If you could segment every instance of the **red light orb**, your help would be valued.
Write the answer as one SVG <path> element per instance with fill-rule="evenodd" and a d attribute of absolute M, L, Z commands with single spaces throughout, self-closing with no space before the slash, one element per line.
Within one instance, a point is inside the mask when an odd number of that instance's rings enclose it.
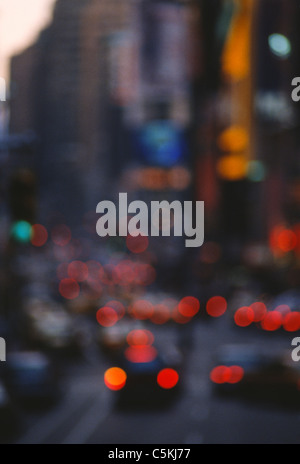
<path fill-rule="evenodd" d="M 167 368 L 160 371 L 157 377 L 157 381 L 159 386 L 164 389 L 168 390 L 173 388 L 178 384 L 179 380 L 179 376 L 177 372 L 173 369 L 169 368 Z"/>
<path fill-rule="evenodd" d="M 212 317 L 216 318 L 220 317 L 225 314 L 225 313 L 227 309 L 227 302 L 225 298 L 218 296 L 216 296 L 209 299 L 206 305 L 206 310 L 208 314 Z"/>
<path fill-rule="evenodd" d="M 238 309 L 235 314 L 234 316 L 234 320 L 237 326 L 242 327 L 247 327 L 249 326 L 254 322 L 255 316 L 253 309 L 250 307 L 241 307 L 243 308 Z"/>
<path fill-rule="evenodd" d="M 59 291 L 61 295 L 65 298 L 70 300 L 74 299 L 78 297 L 80 293 L 80 288 L 76 280 L 67 278 L 66 279 L 62 279 L 59 285 Z"/>

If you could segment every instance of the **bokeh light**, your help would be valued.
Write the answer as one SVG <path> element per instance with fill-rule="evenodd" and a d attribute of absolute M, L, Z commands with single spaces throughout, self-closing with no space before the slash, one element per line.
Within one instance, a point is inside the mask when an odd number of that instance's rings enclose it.
<path fill-rule="evenodd" d="M 51 237 L 54 244 L 62 247 L 67 245 L 70 241 L 72 237 L 71 231 L 69 227 L 65 225 L 61 224 L 63 225 L 58 225 L 53 228 L 51 232 Z"/>
<path fill-rule="evenodd" d="M 112 308 L 114 310 L 118 317 L 118 320 L 122 319 L 125 316 L 126 312 L 125 306 L 120 302 L 116 300 L 111 300 L 106 303 L 105 306 L 106 307 Z"/>
<path fill-rule="evenodd" d="M 224 384 L 228 383 L 233 385 L 239 383 L 243 379 L 244 375 L 244 370 L 242 367 L 238 366 L 233 366 L 229 367 L 225 366 L 217 366 L 211 371 L 210 375 L 210 379 L 213 383 L 221 385 Z"/>
<path fill-rule="evenodd" d="M 178 312 L 183 316 L 188 318 L 192 318 L 193 317 L 199 312 L 200 308 L 200 303 L 198 299 L 194 297 L 188 296 L 189 297 L 184 297 L 178 304 Z"/>
<path fill-rule="evenodd" d="M 283 322 L 281 313 L 277 311 L 270 311 L 272 312 L 268 312 L 261 323 L 261 327 L 266 331 L 273 332 L 278 330 L 282 326 L 282 322 Z"/>
<path fill-rule="evenodd" d="M 74 299 L 78 297 L 80 293 L 80 289 L 79 285 L 76 280 L 68 278 L 64 279 L 62 279 L 59 285 L 59 291 L 61 295 L 65 298 L 70 300 Z"/>
<path fill-rule="evenodd" d="M 293 251 L 297 247 L 298 243 L 298 237 L 296 233 L 292 230 L 287 228 L 282 225 L 278 225 L 272 229 L 270 236 L 269 243 L 271 248 L 273 252 L 286 253 Z"/>
<path fill-rule="evenodd" d="M 274 33 L 269 36 L 268 41 L 270 49 L 274 55 L 280 58 L 284 59 L 288 57 L 291 53 L 292 48 L 290 40 L 285 36 L 283 34 L 275 33 Z"/>
<path fill-rule="evenodd" d="M 238 154 L 232 154 L 221 157 L 217 164 L 217 170 L 220 177 L 225 180 L 230 181 L 238 181 L 243 179 L 246 177 L 248 170 L 248 163 L 247 159 L 243 156 Z"/>
<path fill-rule="evenodd" d="M 284 318 L 283 319 L 283 327 L 285 331 L 290 332 L 295 332 L 299 330 L 300 330 L 300 313 L 298 312 L 291 312 L 287 314 L 286 314 Z"/>
<path fill-rule="evenodd" d="M 240 152 L 246 149 L 249 142 L 249 136 L 247 132 L 243 127 L 237 126 L 231 126 L 223 131 L 218 138 L 218 144 L 219 148 L 223 151 L 232 152 Z"/>
<path fill-rule="evenodd" d="M 134 318 L 139 320 L 143 320 L 150 319 L 152 316 L 154 312 L 154 308 L 153 304 L 149 301 L 145 300 L 137 300 L 130 306 L 129 310 L 129 314 Z"/>
<path fill-rule="evenodd" d="M 260 322 L 263 320 L 267 313 L 267 309 L 266 305 L 262 302 L 256 302 L 250 305 L 250 307 L 254 313 L 254 322 Z"/>
<path fill-rule="evenodd" d="M 39 224 L 36 224 L 32 226 L 31 233 L 31 242 L 33 246 L 37 247 L 41 247 L 46 244 L 46 243 L 48 239 L 48 234 L 47 230 L 43 225 Z"/>
<path fill-rule="evenodd" d="M 128 333 L 127 337 L 126 338 L 127 342 L 130 346 L 147 345 L 152 345 L 154 342 L 154 335 L 149 330 L 141 329 L 137 329 Z"/>
<path fill-rule="evenodd" d="M 141 235 L 139 235 L 136 237 L 129 235 L 128 234 L 126 241 L 126 245 L 129 251 L 136 254 L 142 253 L 146 251 L 149 245 L 149 241 L 148 237 Z"/>
<path fill-rule="evenodd" d="M 125 351 L 125 356 L 128 361 L 138 364 L 139 363 L 149 363 L 154 361 L 157 357 L 157 351 L 153 346 L 149 345 L 142 345 L 138 346 L 132 346 L 128 347 Z"/>
<path fill-rule="evenodd" d="M 171 389 L 175 387 L 178 384 L 179 380 L 179 375 L 176 371 L 176 370 L 169 368 L 167 368 L 160 371 L 157 377 L 157 381 L 159 386 L 164 389 Z"/>
<path fill-rule="evenodd" d="M 106 306 L 104 306 L 97 311 L 96 318 L 99 324 L 103 327 L 111 327 L 115 325 L 118 322 L 119 318 L 117 313 L 113 308 Z"/>
<path fill-rule="evenodd" d="M 22 243 L 29 243 L 31 239 L 32 233 L 32 228 L 31 224 L 26 221 L 21 220 L 23 221 L 18 221 L 14 223 L 11 229 L 11 235 L 17 242 Z"/>
<path fill-rule="evenodd" d="M 206 310 L 209 316 L 217 318 L 220 317 L 225 314 L 225 313 L 227 309 L 227 302 L 225 298 L 220 296 L 216 296 L 209 299 L 206 305 Z"/>
<path fill-rule="evenodd" d="M 68 273 L 69 277 L 79 282 L 83 282 L 87 279 L 89 274 L 87 265 L 84 263 L 80 261 L 74 261 L 69 264 L 68 269 Z"/>
<path fill-rule="evenodd" d="M 217 366 L 212 370 L 210 374 L 210 378 L 212 382 L 220 385 L 228 382 L 231 376 L 231 371 L 229 367 L 223 366 Z"/>
<path fill-rule="evenodd" d="M 157 325 L 162 325 L 169 321 L 171 317 L 171 312 L 169 308 L 166 304 L 156 304 L 154 308 L 154 312 L 150 319 L 152 323 L 156 324 Z"/>
<path fill-rule="evenodd" d="M 104 377 L 104 381 L 106 386 L 111 390 L 116 391 L 120 390 L 125 387 L 127 379 L 127 375 L 125 371 L 122 369 L 118 367 L 112 367 L 105 372 Z"/>
<path fill-rule="evenodd" d="M 234 316 L 234 320 L 237 326 L 242 327 L 247 327 L 251 325 L 254 321 L 255 319 L 255 315 L 253 309 L 250 307 L 242 307 L 237 310 Z"/>
<path fill-rule="evenodd" d="M 244 370 L 242 367 L 238 366 L 231 366 L 230 369 L 230 377 L 228 381 L 229 384 L 237 384 L 237 383 L 241 382 L 244 376 Z"/>

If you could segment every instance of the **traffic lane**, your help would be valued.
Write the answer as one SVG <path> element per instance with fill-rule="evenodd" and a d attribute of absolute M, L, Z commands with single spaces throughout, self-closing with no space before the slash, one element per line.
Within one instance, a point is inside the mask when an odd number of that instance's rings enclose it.
<path fill-rule="evenodd" d="M 273 406 L 254 403 L 243 402 L 232 399 L 228 400 L 215 398 L 211 401 L 210 408 L 210 415 L 205 425 L 204 440 L 205 444 L 298 444 L 300 441 L 300 434 L 299 430 L 300 422 L 300 416 L 299 411 L 286 410 Z"/>
<path fill-rule="evenodd" d="M 45 413 L 35 414 L 30 414 L 23 411 L 23 433 L 18 437 L 17 444 L 35 444 L 62 443 L 76 426 L 83 421 L 88 411 L 92 410 L 96 415 L 99 410 L 102 415 L 111 408 L 110 395 L 108 391 L 104 388 L 101 375 L 95 367 L 93 372 L 85 372 L 83 376 L 73 373 L 66 384 L 64 398 L 50 411 Z"/>
<path fill-rule="evenodd" d="M 119 411 L 114 404 L 114 394 L 106 389 L 103 382 L 103 376 L 106 364 L 92 347 L 87 351 L 85 361 L 68 369 L 68 385 L 64 400 L 53 412 L 29 422 L 27 431 L 18 442 L 33 443 L 142 443 L 182 443 L 186 444 L 216 442 L 258 442 L 287 440 L 288 443 L 297 439 L 293 431 L 297 430 L 299 414 L 288 411 L 281 411 L 276 408 L 266 409 L 261 405 L 249 406 L 231 399 L 224 401 L 212 394 L 212 386 L 209 380 L 209 373 L 214 361 L 215 349 L 227 342 L 245 342 L 267 346 L 271 349 L 286 348 L 289 337 L 276 336 L 270 338 L 252 330 L 235 329 L 229 320 L 224 319 L 208 324 L 198 323 L 193 326 L 194 341 L 193 346 L 185 360 L 184 389 L 182 396 L 171 408 L 157 411 Z M 172 337 L 171 330 L 161 331 L 160 336 L 165 336 L 165 342 Z"/>

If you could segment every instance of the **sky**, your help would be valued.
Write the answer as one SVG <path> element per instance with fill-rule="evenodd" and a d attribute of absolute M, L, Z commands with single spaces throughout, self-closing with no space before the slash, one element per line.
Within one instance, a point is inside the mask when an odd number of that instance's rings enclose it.
<path fill-rule="evenodd" d="M 0 0 L 0 76 L 8 80 L 9 76 L 8 69 L 9 57 L 21 51 L 34 42 L 40 30 L 44 28 L 51 20 L 53 7 L 55 0 Z"/>

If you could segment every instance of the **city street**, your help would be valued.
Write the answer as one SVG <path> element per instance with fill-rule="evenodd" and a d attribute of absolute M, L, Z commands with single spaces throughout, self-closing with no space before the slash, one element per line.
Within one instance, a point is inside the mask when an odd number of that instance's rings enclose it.
<path fill-rule="evenodd" d="M 104 361 L 95 349 L 89 349 L 86 353 L 86 358 L 67 367 L 64 394 L 61 403 L 50 412 L 36 415 L 24 414 L 24 429 L 17 443 L 60 443 L 64 444 L 79 443 L 112 444 L 205 444 L 228 443 L 238 444 L 245 443 L 299 443 L 300 410 L 240 400 L 233 398 L 220 398 L 214 395 L 209 377 L 209 372 L 213 365 L 213 358 L 217 348 L 227 343 L 252 344 L 273 350 L 290 350 L 291 336 L 274 334 L 257 334 L 255 330 L 235 328 L 227 318 L 217 321 L 205 322 L 199 321 L 193 326 L 194 346 L 188 356 L 183 380 L 184 388 L 182 395 L 171 408 L 159 410 L 131 410 L 119 411 L 114 404 L 114 394 L 105 387 L 103 381 Z M 176 340 L 174 328 L 164 327 L 160 332 L 161 337 Z"/>
<path fill-rule="evenodd" d="M 76 444 L 182 446 L 196 444 L 300 444 L 300 76 L 300 0 L 25 0 L 0 0 L 0 444 Z"/>

